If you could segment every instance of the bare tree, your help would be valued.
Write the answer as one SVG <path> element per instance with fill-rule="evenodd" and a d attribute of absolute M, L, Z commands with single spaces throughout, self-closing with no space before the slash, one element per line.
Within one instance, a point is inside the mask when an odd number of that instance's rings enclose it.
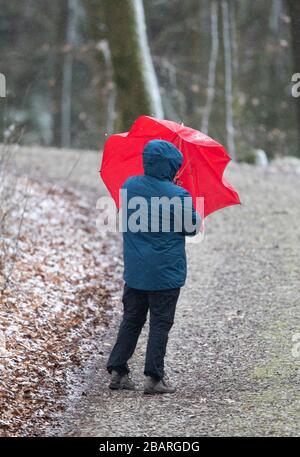
<path fill-rule="evenodd" d="M 219 47 L 218 17 L 218 0 L 212 0 L 211 5 L 211 42 L 212 42 L 210 58 L 208 76 L 207 98 L 206 103 L 203 114 L 201 128 L 202 132 L 206 134 L 208 133 L 209 124 L 213 103 L 215 96 L 216 72 L 217 63 Z"/>
<path fill-rule="evenodd" d="M 55 54 L 54 77 L 54 82 L 52 92 L 52 104 L 53 126 L 53 138 L 52 143 L 54 146 L 61 147 L 62 131 L 62 113 L 61 106 L 63 77 L 64 57 L 63 49 L 64 47 L 66 36 L 66 28 L 68 12 L 68 0 L 61 0 L 57 6 L 58 8 L 57 20 L 55 24 Z"/>
<path fill-rule="evenodd" d="M 71 147 L 71 124 L 72 102 L 73 57 L 73 49 L 76 42 L 76 38 L 77 34 L 76 29 L 79 4 L 77 0 L 62 0 L 58 5 L 58 18 L 56 26 L 56 41 L 55 45 L 56 49 L 54 82 L 53 93 L 53 144 L 58 147 Z"/>
<path fill-rule="evenodd" d="M 225 67 L 225 89 L 226 111 L 226 123 L 227 141 L 227 145 L 228 151 L 234 160 L 236 158 L 235 139 L 235 133 L 233 121 L 233 100 L 232 67 L 232 58 L 231 41 L 230 34 L 229 5 L 228 0 L 222 0 L 222 10 L 223 32 L 224 55 Z"/>
<path fill-rule="evenodd" d="M 236 10 L 236 3 L 232 1 L 230 11 L 230 31 L 232 46 L 233 61 L 233 65 L 234 75 L 237 76 L 239 71 L 239 58 L 238 39 L 237 34 L 236 15 L 237 17 Z"/>
<path fill-rule="evenodd" d="M 274 0 L 272 1 L 272 5 L 271 12 L 269 22 L 271 30 L 275 33 L 279 33 L 280 16 L 282 9 L 282 0 Z"/>
<path fill-rule="evenodd" d="M 109 135 L 113 133 L 114 126 L 116 117 L 116 88 L 113 82 L 113 72 L 112 59 L 109 45 L 107 41 L 103 39 L 99 42 L 97 47 L 102 53 L 104 59 L 106 71 L 107 100 L 106 126 L 106 134 Z"/>
<path fill-rule="evenodd" d="M 61 108 L 62 115 L 61 120 L 62 124 L 61 129 L 61 147 L 70 147 L 71 143 L 71 129 L 72 97 L 72 85 L 73 63 L 73 57 L 72 53 L 76 38 L 76 19 L 78 7 L 78 0 L 68 0 L 67 28 L 66 29 L 66 42 L 69 49 L 64 58 L 63 67 L 62 89 Z"/>

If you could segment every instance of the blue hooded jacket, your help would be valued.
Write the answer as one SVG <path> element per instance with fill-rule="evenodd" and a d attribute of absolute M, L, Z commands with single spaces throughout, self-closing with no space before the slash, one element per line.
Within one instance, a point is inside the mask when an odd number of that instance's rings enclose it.
<path fill-rule="evenodd" d="M 185 248 L 185 235 L 194 235 L 198 232 L 200 225 L 200 217 L 194 210 L 191 196 L 187 191 L 172 182 L 183 161 L 183 157 L 180 151 L 171 143 L 161 140 L 152 140 L 146 144 L 143 153 L 144 175 L 131 177 L 126 180 L 122 187 L 123 235 L 124 269 L 124 279 L 128 286 L 132 288 L 151 291 L 178 288 L 185 284 L 187 270 Z M 177 196 L 169 206 L 169 211 L 164 212 L 159 202 L 163 202 L 162 197 L 170 199 Z M 183 220 L 186 216 L 193 225 L 187 230 Z M 181 218 L 182 224 L 177 228 L 176 223 Z"/>

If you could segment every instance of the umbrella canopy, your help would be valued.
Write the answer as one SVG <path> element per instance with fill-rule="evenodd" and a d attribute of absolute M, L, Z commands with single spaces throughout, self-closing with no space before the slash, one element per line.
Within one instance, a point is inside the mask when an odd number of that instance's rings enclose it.
<path fill-rule="evenodd" d="M 105 143 L 100 173 L 103 180 L 119 209 L 120 204 L 119 199 L 119 191 L 126 179 L 131 176 L 144 174 L 142 154 L 145 145 L 149 140 L 160 139 L 171 142 L 182 152 L 184 159 L 183 164 L 176 177 L 176 181 L 191 194 L 194 203 L 196 206 L 196 197 L 204 197 L 204 217 L 217 210 L 231 205 L 240 204 L 240 200 L 237 192 L 223 176 L 224 170 L 231 159 L 222 145 L 201 132 L 168 120 L 161 120 L 147 116 L 140 116 L 134 123 L 129 132 L 111 135 Z"/>

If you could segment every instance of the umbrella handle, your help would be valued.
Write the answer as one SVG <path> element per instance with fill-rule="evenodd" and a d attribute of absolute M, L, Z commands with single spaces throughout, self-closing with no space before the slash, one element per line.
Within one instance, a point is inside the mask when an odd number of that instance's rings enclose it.
<path fill-rule="evenodd" d="M 182 174 L 186 168 L 190 163 L 191 162 L 191 158 L 188 158 L 190 159 L 186 161 L 188 162 L 186 162 L 180 172 L 180 169 L 176 174 L 173 181 L 174 181 L 175 184 L 181 186 L 182 183 L 181 182 L 179 179 Z"/>
<path fill-rule="evenodd" d="M 173 182 L 178 186 L 182 187 L 182 181 L 178 178 L 180 177 L 176 175 L 174 178 Z"/>

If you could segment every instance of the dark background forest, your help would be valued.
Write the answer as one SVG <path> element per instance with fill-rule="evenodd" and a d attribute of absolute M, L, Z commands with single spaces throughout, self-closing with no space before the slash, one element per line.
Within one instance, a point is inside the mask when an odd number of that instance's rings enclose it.
<path fill-rule="evenodd" d="M 159 87 L 159 101 L 164 117 L 206 132 L 229 147 L 231 154 L 242 160 L 248 159 L 253 149 L 264 149 L 270 158 L 280 155 L 299 155 L 298 138 L 297 104 L 299 100 L 291 96 L 291 78 L 297 67 L 297 35 L 299 2 L 282 0 L 253 1 L 249 0 L 143 0 L 149 47 Z M 46 146 L 98 149 L 102 147 L 107 136 L 117 130 L 127 130 L 139 114 L 154 114 L 140 92 L 139 69 L 143 55 L 134 56 L 134 35 L 142 17 L 133 22 L 131 7 L 135 3 L 128 0 L 11 0 L 7 3 L 2 0 L 0 12 L 0 72 L 6 76 L 7 96 L 0 103 L 0 141 L 18 142 L 25 145 L 39 144 Z"/>

